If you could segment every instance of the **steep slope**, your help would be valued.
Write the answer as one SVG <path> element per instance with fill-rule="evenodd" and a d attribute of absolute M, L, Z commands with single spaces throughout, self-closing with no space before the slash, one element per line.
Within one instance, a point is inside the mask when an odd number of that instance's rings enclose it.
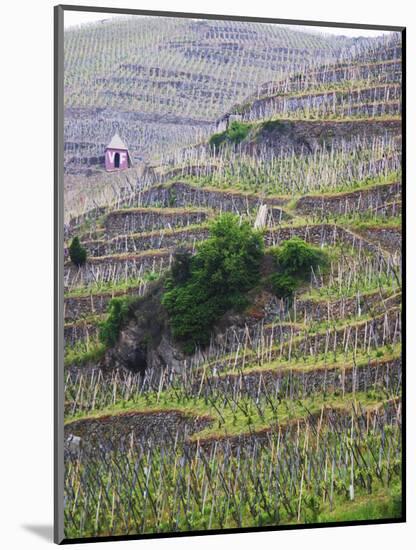
<path fill-rule="evenodd" d="M 337 59 L 343 51 L 355 44 L 354 40 L 343 37 L 331 37 L 304 33 L 281 26 L 259 23 L 144 17 L 134 17 L 67 30 L 65 37 L 65 166 L 67 171 L 82 172 L 90 165 L 99 166 L 104 148 L 117 127 L 131 148 L 134 158 L 156 159 L 175 147 L 193 143 L 212 132 L 212 123 L 236 102 L 254 92 L 261 83 Z"/>

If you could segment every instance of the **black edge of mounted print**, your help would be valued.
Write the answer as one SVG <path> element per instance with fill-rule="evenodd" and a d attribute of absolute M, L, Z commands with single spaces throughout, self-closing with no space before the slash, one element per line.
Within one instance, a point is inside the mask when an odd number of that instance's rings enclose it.
<path fill-rule="evenodd" d="M 58 6 L 54 8 L 54 371 L 53 375 L 54 383 L 54 516 L 53 541 L 58 544 L 64 540 L 64 505 L 63 501 L 64 487 L 64 465 L 63 450 L 64 428 L 64 383 L 63 376 L 64 372 L 63 303 L 63 264 L 64 260 L 63 213 L 63 133 L 64 111 L 63 107 L 64 97 L 64 49 L 63 36 L 64 30 L 63 17 L 63 7 Z"/>

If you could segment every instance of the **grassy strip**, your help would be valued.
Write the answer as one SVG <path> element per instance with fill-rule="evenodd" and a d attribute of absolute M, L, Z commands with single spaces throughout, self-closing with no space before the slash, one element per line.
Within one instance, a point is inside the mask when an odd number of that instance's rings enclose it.
<path fill-rule="evenodd" d="M 73 321 L 69 321 L 64 323 L 64 328 L 68 328 L 72 327 L 81 326 L 86 324 L 91 325 L 97 325 L 106 318 L 106 314 L 91 314 L 84 317 L 77 319 Z"/>
<path fill-rule="evenodd" d="M 357 180 L 353 186 L 349 184 L 347 188 L 340 186 L 339 190 L 332 192 L 323 192 L 319 191 L 313 192 L 309 192 L 305 195 L 300 195 L 297 199 L 305 197 L 312 196 L 315 198 L 319 197 L 326 198 L 333 198 L 342 199 L 343 197 L 347 197 L 352 193 L 358 193 L 362 191 L 376 190 L 381 187 L 397 183 L 401 181 L 401 171 L 393 171 L 385 175 L 380 175 L 373 177 L 368 177 L 361 180 Z"/>
<path fill-rule="evenodd" d="M 88 260 L 89 263 L 99 263 L 110 260 L 116 261 L 120 261 L 132 259 L 138 259 L 144 257 L 160 256 L 164 256 L 168 255 L 172 252 L 172 248 L 161 248 L 159 249 L 151 249 L 135 253 L 131 252 L 123 253 L 111 254 L 103 256 L 99 256 L 89 257 Z"/>
<path fill-rule="evenodd" d="M 265 430 L 277 424 L 281 425 L 297 419 L 302 419 L 311 414 L 318 414 L 324 407 L 334 409 L 350 411 L 355 404 L 359 403 L 362 407 L 372 409 L 386 401 L 386 395 L 383 391 L 359 392 L 352 394 L 346 394 L 344 397 L 332 394 L 330 396 L 316 395 L 307 398 L 302 401 L 282 400 L 275 400 L 274 409 L 267 402 L 261 415 L 251 398 L 240 398 L 238 408 L 233 408 L 230 402 L 224 403 L 221 410 L 214 406 L 206 399 L 199 397 L 178 397 L 172 389 L 159 393 L 147 393 L 131 401 L 122 401 L 93 413 L 80 412 L 65 419 L 66 426 L 79 419 L 94 420 L 110 416 L 116 416 L 128 413 L 175 411 L 197 417 L 212 417 L 212 425 L 194 434 L 189 439 L 193 441 L 200 440 L 215 439 L 223 437 L 240 435 Z"/>
<path fill-rule="evenodd" d="M 364 216 L 360 219 L 354 221 L 345 216 L 341 221 L 341 223 L 345 223 L 345 225 L 349 225 L 352 229 L 363 230 L 372 229 L 376 230 L 389 229 L 400 230 L 401 232 L 402 226 L 402 216 L 393 216 L 389 217 L 379 216 L 374 216 L 373 218 L 367 219 Z"/>
<path fill-rule="evenodd" d="M 263 195 L 267 201 L 269 199 L 275 199 L 283 201 L 293 206 L 302 196 L 342 197 L 342 194 L 346 194 L 357 191 L 363 191 L 375 186 L 392 183 L 400 181 L 401 173 L 397 171 L 393 171 L 385 175 L 380 175 L 366 178 L 352 182 L 339 182 L 331 192 L 324 192 L 318 189 L 316 191 L 311 190 L 304 194 L 296 193 L 297 194 L 279 193 L 274 192 L 269 185 L 262 185 Z M 258 182 L 243 180 L 236 181 L 235 177 L 231 175 L 222 174 L 215 179 L 216 172 L 211 173 L 213 174 L 202 176 L 184 175 L 181 182 L 185 182 L 196 187 L 214 191 L 241 193 L 246 192 L 249 196 L 250 192 L 246 189 L 251 189 L 256 185 L 258 189 Z"/>
<path fill-rule="evenodd" d="M 352 352 L 340 354 L 330 358 L 328 354 L 320 354 L 313 356 L 304 356 L 302 361 L 275 360 L 261 365 L 248 365 L 243 368 L 232 368 L 221 372 L 218 376 L 220 378 L 227 378 L 230 374 L 235 376 L 244 375 L 248 375 L 254 373 L 288 371 L 308 372 L 325 369 L 334 369 L 347 370 L 354 367 L 356 368 L 367 367 L 369 364 L 374 365 L 401 358 L 401 344 L 396 344 L 393 346 L 382 346 L 376 350 L 364 351 L 359 351 L 356 355 Z"/>
<path fill-rule="evenodd" d="M 167 215 L 171 216 L 176 215 L 180 215 L 190 213 L 208 213 L 212 212 L 212 209 L 208 208 L 192 206 L 186 207 L 180 207 L 176 208 L 168 207 L 140 207 L 124 208 L 116 210 L 109 212 L 107 216 L 115 216 L 139 213 L 154 213 L 160 215 Z"/>
<path fill-rule="evenodd" d="M 318 514 L 316 522 L 323 523 L 357 521 L 364 521 L 382 519 L 397 519 L 401 517 L 402 513 L 402 501 L 401 486 L 397 484 L 390 487 L 379 487 L 377 491 L 370 494 L 372 495 L 360 495 L 352 502 L 337 496 L 333 505 L 334 509 L 330 510 L 329 504 L 325 505 L 322 511 Z"/>
<path fill-rule="evenodd" d="M 69 366 L 74 365 L 81 366 L 91 362 L 97 362 L 104 357 L 106 348 L 102 343 L 95 339 L 90 339 L 88 342 L 80 341 L 71 346 L 67 345 L 65 347 L 64 366 Z"/>
<path fill-rule="evenodd" d="M 95 283 L 91 286 L 79 287 L 74 288 L 64 294 L 64 299 L 75 298 L 80 298 L 92 296 L 98 297 L 101 296 L 112 296 L 121 295 L 136 289 L 138 290 L 145 280 L 145 276 L 143 279 L 139 279 L 133 278 L 121 281 L 115 283 L 111 281 Z"/>

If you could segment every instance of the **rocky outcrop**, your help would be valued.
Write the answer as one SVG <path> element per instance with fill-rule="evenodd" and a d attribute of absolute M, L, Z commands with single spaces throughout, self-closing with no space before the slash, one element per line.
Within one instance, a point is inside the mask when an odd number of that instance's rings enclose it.
<path fill-rule="evenodd" d="M 168 366 L 172 370 L 177 372 L 181 371 L 185 357 L 185 355 L 179 347 L 173 340 L 168 321 L 167 313 L 161 303 L 164 279 L 149 285 L 147 294 L 133 303 L 130 309 L 129 318 L 121 331 L 116 345 L 106 352 L 105 365 L 112 368 L 125 368 L 134 372 L 139 372 L 143 374 L 148 369 L 155 371 L 161 371 Z"/>

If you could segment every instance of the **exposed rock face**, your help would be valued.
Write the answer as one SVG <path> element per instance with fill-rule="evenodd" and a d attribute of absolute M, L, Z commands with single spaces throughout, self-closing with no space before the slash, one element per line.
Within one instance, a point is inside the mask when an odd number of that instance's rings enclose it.
<path fill-rule="evenodd" d="M 147 368 L 157 372 L 167 367 L 176 371 L 181 369 L 185 356 L 176 343 L 173 342 L 166 311 L 161 304 L 161 299 L 163 292 L 163 279 L 149 286 L 147 294 L 136 302 L 131 308 L 130 318 L 126 325 L 121 331 L 117 344 L 107 352 L 105 359 L 106 366 L 114 368 L 125 368 L 134 372 L 144 373 Z"/>

